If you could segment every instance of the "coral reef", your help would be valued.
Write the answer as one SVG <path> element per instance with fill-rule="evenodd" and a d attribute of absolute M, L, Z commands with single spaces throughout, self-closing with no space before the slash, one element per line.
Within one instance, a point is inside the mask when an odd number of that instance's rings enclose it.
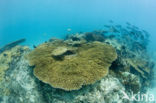
<path fill-rule="evenodd" d="M 103 30 L 96 31 L 84 33 L 79 33 L 68 35 L 65 40 L 55 39 L 51 39 L 40 45 L 35 47 L 33 51 L 24 46 L 17 46 L 12 45 L 11 48 L 1 50 L 0 55 L 0 103 L 148 103 L 152 102 L 150 101 L 138 100 L 137 96 L 147 93 L 152 86 L 152 82 L 154 77 L 154 63 L 148 53 L 147 44 L 148 46 L 148 39 L 149 35 L 146 31 L 138 29 L 138 28 L 127 23 L 128 27 L 124 28 L 120 25 L 105 25 Z M 125 94 L 131 99 L 123 98 Z M 132 98 L 135 94 L 136 100 Z M 156 101 L 152 101 L 153 103 Z"/>
<path fill-rule="evenodd" d="M 139 76 L 133 74 L 128 72 L 121 72 L 117 74 L 116 77 L 116 78 L 120 78 L 120 81 L 125 88 L 127 92 L 129 92 L 133 91 L 133 93 L 137 93 L 140 92 L 141 88 L 142 85 L 140 80 L 139 77 Z"/>
<path fill-rule="evenodd" d="M 20 46 L 18 46 L 11 49 L 11 54 L 15 54 L 12 58 L 12 60 L 10 64 L 8 69 L 5 71 L 5 75 L 2 81 L 0 81 L 0 103 L 45 103 L 42 99 L 42 97 L 39 90 L 38 89 L 38 83 L 33 75 L 32 70 L 29 65 L 25 58 L 24 59 L 25 54 L 27 54 L 30 50 L 26 47 Z M 16 54 L 17 52 L 19 56 L 15 56 Z M 5 51 L 8 52 L 10 51 Z"/>
<path fill-rule="evenodd" d="M 77 34 L 79 33 L 72 35 L 67 35 L 65 42 L 69 44 L 67 45 L 70 45 L 74 47 L 78 47 L 81 46 L 81 45 L 86 43 L 87 42 L 84 37 L 84 34 Z"/>
<path fill-rule="evenodd" d="M 111 64 L 117 57 L 117 55 L 114 48 L 109 45 L 103 43 L 97 42 L 95 42 L 84 44 L 82 46 L 75 49 L 71 47 L 68 47 L 66 43 L 60 45 L 64 45 L 64 48 L 63 46 L 57 47 L 57 43 L 51 43 L 53 44 L 49 43 L 43 44 L 38 47 L 28 55 L 28 58 L 32 66 L 35 66 L 34 72 L 35 76 L 44 82 L 50 84 L 52 87 L 59 88 L 66 90 L 75 90 L 79 89 L 84 85 L 92 84 L 97 81 L 99 80 L 108 74 L 108 70 L 111 65 Z M 62 60 L 61 56 L 62 57 L 64 58 Z"/>
<path fill-rule="evenodd" d="M 17 58 L 21 56 L 21 52 L 29 48 L 27 47 L 23 47 L 17 46 L 15 47 L 10 49 L 2 52 L 0 55 L 0 81 L 4 78 L 5 72 L 9 67 L 9 66 L 15 57 L 16 58 Z"/>
<path fill-rule="evenodd" d="M 123 92 L 127 93 L 124 87 L 118 79 L 119 78 L 114 77 L 110 75 L 107 75 L 106 77 L 102 79 L 98 82 L 97 82 L 93 85 L 87 86 L 82 88 L 78 91 L 72 91 L 68 92 L 66 91 L 58 90 L 47 85 L 46 84 L 42 85 L 43 94 L 45 94 L 44 97 L 48 101 L 54 103 L 88 103 L 131 103 L 128 100 L 122 99 L 123 95 L 122 91 Z"/>
<path fill-rule="evenodd" d="M 52 51 L 52 55 L 55 56 L 60 56 L 66 53 L 68 50 L 66 47 L 60 47 L 56 48 L 56 49 Z"/>

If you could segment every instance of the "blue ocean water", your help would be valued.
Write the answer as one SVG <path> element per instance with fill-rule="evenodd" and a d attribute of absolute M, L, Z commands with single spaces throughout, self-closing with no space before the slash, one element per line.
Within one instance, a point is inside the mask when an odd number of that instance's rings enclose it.
<path fill-rule="evenodd" d="M 39 44 L 52 37 L 56 37 L 63 38 L 67 32 L 68 33 L 67 29 L 70 28 L 73 33 L 77 32 L 86 31 L 92 31 L 96 29 L 101 29 L 104 24 L 108 23 L 109 20 L 113 20 L 117 24 L 123 24 L 126 22 L 128 22 L 139 27 L 139 28 L 143 29 L 147 31 L 151 34 L 151 46 L 153 50 L 156 50 L 156 46 L 153 45 L 156 44 L 155 37 L 156 31 L 155 29 L 156 25 L 155 21 L 156 15 L 156 1 L 154 0 L 97 0 L 43 0 L 1 0 L 0 3 L 0 47 L 10 42 L 17 40 L 21 38 L 26 38 L 27 40 L 26 44 L 30 46 Z"/>
<path fill-rule="evenodd" d="M 101 29 L 103 28 L 104 24 L 107 24 L 109 20 L 114 20 L 115 24 L 119 24 L 123 25 L 127 22 L 131 23 L 131 24 L 136 26 L 147 31 L 151 34 L 150 39 L 150 43 L 149 50 L 155 53 L 151 54 L 152 56 L 155 55 L 156 60 L 156 29 L 156 0 L 0 0 L 0 48 L 6 44 L 11 42 L 22 38 L 26 38 L 25 45 L 32 47 L 32 45 L 37 45 L 47 40 L 52 37 L 64 38 L 67 33 L 71 33 L 91 31 Z M 152 90 L 154 94 L 156 91 Z M 68 31 L 69 28 L 72 31 Z"/>

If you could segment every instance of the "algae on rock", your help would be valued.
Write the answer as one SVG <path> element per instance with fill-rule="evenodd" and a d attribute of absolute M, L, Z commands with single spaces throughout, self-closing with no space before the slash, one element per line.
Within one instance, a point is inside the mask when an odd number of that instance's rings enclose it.
<path fill-rule="evenodd" d="M 0 81 L 3 80 L 4 74 L 5 76 L 5 72 L 9 67 L 10 63 L 12 62 L 13 58 L 17 58 L 17 57 L 21 56 L 21 52 L 23 49 L 23 51 L 29 48 L 27 47 L 16 46 L 16 47 L 10 49 L 2 52 L 0 55 Z"/>
<path fill-rule="evenodd" d="M 11 58 L 11 62 L 9 62 L 9 67 L 8 69 L 4 71 L 5 75 L 3 75 L 3 79 L 0 82 L 0 103 L 46 103 L 42 98 L 41 91 L 38 90 L 38 82 L 39 82 L 35 77 L 32 72 L 32 68 L 29 66 L 28 61 L 23 57 L 29 52 L 30 52 L 29 48 L 28 48 L 24 46 L 17 46 L 19 47 L 14 47 L 11 49 L 4 52 L 7 53 L 10 51 L 12 56 Z M 4 59 L 7 60 L 7 57 Z"/>
<path fill-rule="evenodd" d="M 62 53 L 64 58 L 59 60 L 57 57 L 57 59 L 53 57 L 53 54 L 55 50 L 60 47 L 73 48 L 69 46 L 64 42 L 62 43 L 53 42 L 51 43 L 45 43 L 41 45 L 34 50 L 28 55 L 28 59 L 30 63 L 31 66 L 35 66 L 34 73 L 35 76 L 40 80 L 51 85 L 52 87 L 59 88 L 66 90 L 77 90 L 81 88 L 84 85 L 92 84 L 101 79 L 108 74 L 108 70 L 111 65 L 111 64 L 117 57 L 116 51 L 115 50 L 112 46 L 99 42 L 94 42 L 83 44 L 75 49 L 71 49 L 75 51 L 70 51 L 70 53 L 64 53 L 68 51 L 68 49 L 63 49 L 63 52 L 60 53 Z"/>

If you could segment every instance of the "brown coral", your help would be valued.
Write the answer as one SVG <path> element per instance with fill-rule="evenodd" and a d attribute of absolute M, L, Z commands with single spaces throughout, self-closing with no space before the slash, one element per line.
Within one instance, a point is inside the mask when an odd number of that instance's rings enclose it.
<path fill-rule="evenodd" d="M 95 42 L 84 44 L 76 49 L 76 52 L 67 54 L 69 53 L 62 55 L 64 56 L 63 60 L 55 59 L 52 55 L 54 51 L 55 50 L 59 47 L 63 47 L 70 48 L 67 44 L 63 43 L 58 43 L 52 42 L 54 43 L 45 43 L 41 45 L 31 52 L 28 56 L 29 61 L 32 66 L 34 65 L 35 66 L 34 73 L 35 76 L 42 81 L 49 84 L 53 87 L 57 88 L 61 88 L 65 90 L 75 90 L 79 89 L 84 85 L 92 84 L 98 80 L 99 80 L 108 74 L 108 69 L 113 61 L 117 58 L 117 55 L 114 48 L 111 46 L 103 43 L 97 42 Z M 66 50 L 68 49 L 62 51 L 68 51 Z"/>

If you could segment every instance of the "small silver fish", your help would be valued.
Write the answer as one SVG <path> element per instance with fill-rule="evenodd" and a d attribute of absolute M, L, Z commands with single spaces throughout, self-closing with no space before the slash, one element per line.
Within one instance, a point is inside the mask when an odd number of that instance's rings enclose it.
<path fill-rule="evenodd" d="M 70 28 L 67 29 L 68 33 L 69 32 L 73 30 Z"/>

